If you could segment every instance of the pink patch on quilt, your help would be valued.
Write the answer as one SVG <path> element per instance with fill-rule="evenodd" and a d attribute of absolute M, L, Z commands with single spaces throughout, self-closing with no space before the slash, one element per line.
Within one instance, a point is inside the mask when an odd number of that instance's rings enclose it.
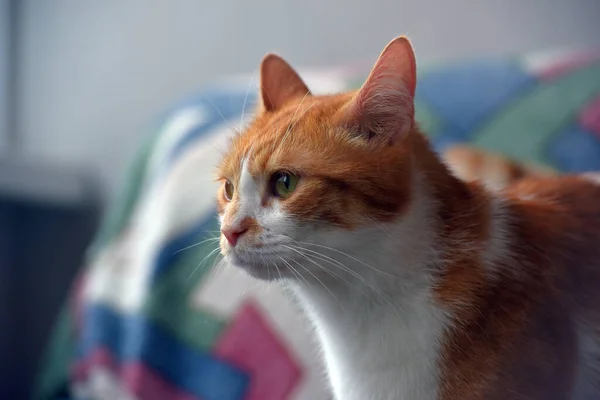
<path fill-rule="evenodd" d="M 162 378 L 146 367 L 141 363 L 136 362 L 128 364 L 122 369 L 120 376 L 129 392 L 135 395 L 137 399 L 150 400 L 201 400 L 197 397 L 183 392 L 167 382 Z"/>
<path fill-rule="evenodd" d="M 251 382 L 245 400 L 279 400 L 287 398 L 289 394 L 300 382 L 302 373 L 301 369 L 293 359 L 289 351 L 282 343 L 262 315 L 258 307 L 248 301 L 240 310 L 216 345 L 214 353 L 249 373 L 251 377 Z"/>
<path fill-rule="evenodd" d="M 82 382 L 88 380 L 90 372 L 94 367 L 101 367 L 120 379 L 124 388 L 138 399 L 143 400 L 202 400 L 201 398 L 184 392 L 167 382 L 161 377 L 148 368 L 140 362 L 132 362 L 120 367 L 110 352 L 107 348 L 97 348 L 85 359 L 76 363 L 71 370 L 71 374 L 74 381 Z"/>
<path fill-rule="evenodd" d="M 84 381 L 88 379 L 90 370 L 95 366 L 100 366 L 116 374 L 119 368 L 118 363 L 117 363 L 109 350 L 105 348 L 98 348 L 91 352 L 87 358 L 78 361 L 71 367 L 71 374 L 74 381 Z"/>
<path fill-rule="evenodd" d="M 600 97 L 598 97 L 589 104 L 584 108 L 579 117 L 579 121 L 582 127 L 588 131 L 592 132 L 600 137 Z"/>
<path fill-rule="evenodd" d="M 536 76 L 541 80 L 547 81 L 559 78 L 561 76 L 568 73 L 573 70 L 585 67 L 600 57 L 600 54 L 596 53 L 581 53 L 577 54 L 574 54 L 563 60 L 558 61 L 536 72 Z"/>

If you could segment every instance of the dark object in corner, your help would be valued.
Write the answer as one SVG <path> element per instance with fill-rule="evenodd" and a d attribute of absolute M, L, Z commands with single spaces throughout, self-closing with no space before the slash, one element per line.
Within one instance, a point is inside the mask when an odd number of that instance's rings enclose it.
<path fill-rule="evenodd" d="M 83 255 L 97 228 L 101 199 L 95 180 L 79 171 L 0 157 L 0 399 L 29 399 L 40 359 L 51 333 L 56 317 L 68 294 L 74 277 L 83 260 Z"/>

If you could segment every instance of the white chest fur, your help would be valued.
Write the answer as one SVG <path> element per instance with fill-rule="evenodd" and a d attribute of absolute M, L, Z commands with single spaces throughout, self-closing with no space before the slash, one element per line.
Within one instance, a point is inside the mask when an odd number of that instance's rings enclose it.
<path fill-rule="evenodd" d="M 335 299 L 321 288 L 297 286 L 296 290 L 314 324 L 322 344 L 329 377 L 336 399 L 343 400 L 385 400 L 412 399 L 417 400 L 436 399 L 438 392 L 440 375 L 438 365 L 441 342 L 446 320 L 444 313 L 433 304 L 426 290 L 407 296 L 403 295 L 403 300 L 391 297 L 386 299 L 361 298 L 359 294 L 346 292 L 342 295 L 358 296 L 350 301 L 341 298 Z M 339 300 L 343 300 L 344 308 L 340 306 Z"/>

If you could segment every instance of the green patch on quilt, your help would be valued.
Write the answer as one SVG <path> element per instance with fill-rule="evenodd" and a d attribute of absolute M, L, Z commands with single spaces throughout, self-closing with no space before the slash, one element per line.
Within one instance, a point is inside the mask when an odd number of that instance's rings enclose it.
<path fill-rule="evenodd" d="M 207 311 L 194 308 L 193 299 L 194 293 L 202 282 L 212 271 L 219 257 L 217 252 L 210 256 L 211 251 L 215 249 L 216 243 L 212 242 L 182 251 L 182 255 L 176 263 L 170 266 L 153 286 L 144 306 L 144 314 L 164 328 L 172 332 L 178 339 L 194 348 L 206 350 L 211 348 L 224 328 L 226 322 Z M 218 220 L 214 218 L 211 226 L 207 227 L 207 231 L 214 231 L 218 229 Z M 205 239 L 202 234 L 197 239 L 198 243 Z"/>
<path fill-rule="evenodd" d="M 73 355 L 72 320 L 68 307 L 63 307 L 52 332 L 51 337 L 42 360 L 40 372 L 36 378 L 35 391 L 32 398 L 36 400 L 46 400 L 60 389 L 60 386 L 65 384 L 69 378 L 68 374 L 71 358 Z"/>
<path fill-rule="evenodd" d="M 503 153 L 516 159 L 553 167 L 552 161 L 546 157 L 546 151 L 549 141 L 572 121 L 574 115 L 589 101 L 600 92 L 600 64 L 594 64 L 589 67 L 577 70 L 555 81 L 545 82 L 535 86 L 529 93 L 525 93 L 510 103 L 489 122 L 473 135 L 473 144 L 479 146 Z"/>
<path fill-rule="evenodd" d="M 441 122 L 437 115 L 425 104 L 415 100 L 415 119 L 419 124 L 421 131 L 431 138 L 435 137 L 439 130 L 440 125 L 441 127 Z"/>

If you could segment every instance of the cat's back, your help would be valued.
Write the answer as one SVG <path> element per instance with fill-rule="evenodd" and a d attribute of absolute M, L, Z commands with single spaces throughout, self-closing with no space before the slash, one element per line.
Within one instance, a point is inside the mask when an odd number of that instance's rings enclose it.
<path fill-rule="evenodd" d="M 539 280 L 540 304 L 551 298 L 546 314 L 564 314 L 556 320 L 571 332 L 564 336 L 575 339 L 573 372 L 574 399 L 600 398 L 600 174 L 579 175 L 524 179 L 508 187 L 504 192 L 514 216 L 514 239 L 516 255 L 521 261 L 521 265 L 530 276 L 532 281 Z M 551 328 L 545 322 L 540 332 Z"/>
<path fill-rule="evenodd" d="M 538 178 L 524 178 L 507 187 L 502 194 L 509 202 L 519 217 L 526 219 L 531 224 L 545 226 L 549 232 L 554 232 L 560 229 L 557 233 L 564 228 L 571 228 L 571 234 L 579 236 L 585 233 L 600 238 L 600 173 L 597 174 L 568 175 Z"/>
<path fill-rule="evenodd" d="M 542 268 L 547 268 L 549 264 L 555 269 L 554 276 L 577 281 L 570 284 L 579 284 L 582 279 L 589 284 L 594 284 L 594 290 L 600 292 L 600 236 L 600 174 L 585 174 L 583 175 L 570 175 L 542 178 L 525 178 L 507 187 L 502 194 L 508 202 L 512 219 L 512 233 L 518 257 Z M 596 305 L 600 310 L 600 302 Z"/>

